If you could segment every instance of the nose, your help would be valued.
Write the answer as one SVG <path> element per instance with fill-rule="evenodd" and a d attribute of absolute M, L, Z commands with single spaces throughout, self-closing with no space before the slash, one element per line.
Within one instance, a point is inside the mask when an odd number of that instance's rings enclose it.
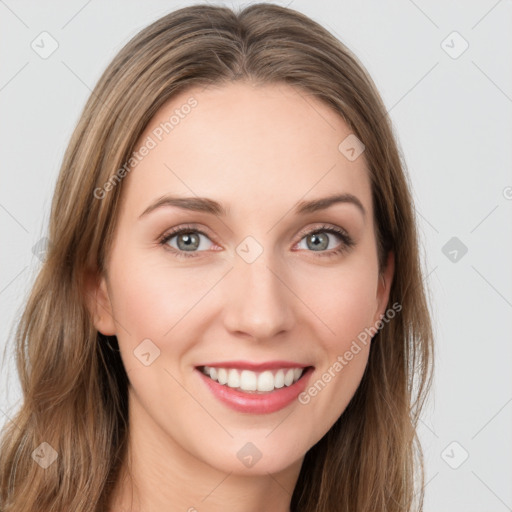
<path fill-rule="evenodd" d="M 226 299 L 224 303 L 223 316 L 226 329 L 233 334 L 246 336 L 261 341 L 269 340 L 292 329 L 295 319 L 293 308 L 296 300 L 293 293 L 287 286 L 286 272 L 264 251 L 254 262 L 248 263 L 241 258 L 237 257 L 233 268 L 226 278 L 224 285 Z"/>

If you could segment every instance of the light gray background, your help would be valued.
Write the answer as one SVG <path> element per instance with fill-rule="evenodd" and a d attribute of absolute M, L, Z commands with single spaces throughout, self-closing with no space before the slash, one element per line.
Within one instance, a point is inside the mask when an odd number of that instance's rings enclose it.
<path fill-rule="evenodd" d="M 388 109 L 411 176 L 422 241 L 425 274 L 431 297 L 437 347 L 435 387 L 419 430 L 427 459 L 426 512 L 500 512 L 512 509 L 512 397 L 511 368 L 512 258 L 511 221 L 512 203 L 511 147 L 512 123 L 512 4 L 511 0 L 458 2 L 430 1 L 323 1 L 288 0 L 277 3 L 299 10 L 324 25 L 355 52 L 374 78 Z M 13 325 L 41 263 L 31 250 L 45 234 L 53 188 L 66 145 L 88 94 L 117 51 L 138 31 L 167 12 L 196 2 L 67 0 L 48 2 L 0 0 L 0 126 L 1 156 L 0 223 L 0 309 L 2 313 L 0 347 L 11 350 Z M 12 357 L 8 356 L 0 374 L 0 423 L 8 422 L 20 402 L 21 394 Z M 46 31 L 59 43 L 56 51 L 44 60 L 31 47 L 33 40 L 41 46 L 42 31 Z M 465 42 L 451 32 L 457 31 L 470 47 L 458 56 Z M 458 246 L 443 248 L 452 237 Z M 238 7 L 242 2 L 217 2 Z M 468 249 L 462 256 L 461 243 Z"/>

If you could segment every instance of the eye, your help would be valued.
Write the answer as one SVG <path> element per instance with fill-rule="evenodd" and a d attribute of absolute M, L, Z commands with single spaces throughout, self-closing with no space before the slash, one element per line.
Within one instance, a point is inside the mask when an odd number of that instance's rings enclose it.
<path fill-rule="evenodd" d="M 315 252 L 322 257 L 332 257 L 346 251 L 356 244 L 344 229 L 328 225 L 324 225 L 315 229 L 301 232 L 299 245 L 304 239 L 306 243 L 305 250 L 309 249 L 309 252 Z M 209 249 L 208 243 L 201 239 L 204 238 L 211 241 L 206 233 L 193 226 L 181 226 L 170 231 L 163 235 L 159 240 L 159 244 L 172 251 L 178 257 L 195 257 L 197 252 L 202 252 Z M 342 242 L 333 248 L 331 242 L 332 238 L 337 238 Z M 301 250 L 305 247 L 299 247 Z"/>
<path fill-rule="evenodd" d="M 202 231 L 196 228 L 187 226 L 183 226 L 163 235 L 159 242 L 161 245 L 166 246 L 175 253 L 179 257 L 193 257 L 195 252 L 201 252 L 208 249 L 208 243 L 204 243 L 202 237 L 209 239 L 207 235 Z M 176 239 L 174 244 L 172 239 Z"/>
<path fill-rule="evenodd" d="M 325 225 L 305 233 L 301 233 L 302 238 L 301 243 L 304 239 L 306 243 L 306 249 L 312 249 L 312 252 L 318 252 L 320 256 L 324 256 L 329 257 L 337 255 L 351 248 L 355 243 L 345 230 L 333 226 Z M 342 241 L 338 246 L 332 247 L 330 241 L 331 243 L 332 238 L 337 238 Z M 326 249 L 331 249 L 327 251 Z"/>

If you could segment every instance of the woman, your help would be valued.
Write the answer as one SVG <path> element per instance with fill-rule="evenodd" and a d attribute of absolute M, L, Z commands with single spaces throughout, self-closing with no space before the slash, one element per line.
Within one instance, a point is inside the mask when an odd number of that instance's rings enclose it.
<path fill-rule="evenodd" d="M 411 195 L 385 108 L 370 77 L 348 49 L 318 24 L 292 9 L 259 3 L 236 13 L 224 7 L 196 5 L 166 15 L 132 38 L 107 68 L 89 99 L 65 155 L 52 206 L 49 234 L 52 243 L 28 302 L 17 333 L 17 361 L 24 397 L 21 409 L 3 433 L 0 456 L 0 507 L 2 511 L 255 511 L 409 511 L 422 509 L 422 459 L 415 428 L 432 378 L 432 332 L 422 279 Z M 421 478 L 416 488 L 414 475 L 419 470 Z"/>

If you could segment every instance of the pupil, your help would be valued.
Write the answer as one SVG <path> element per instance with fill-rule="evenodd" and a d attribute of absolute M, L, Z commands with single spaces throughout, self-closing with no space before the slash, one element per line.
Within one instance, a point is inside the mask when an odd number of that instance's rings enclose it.
<path fill-rule="evenodd" d="M 181 238 L 181 242 L 183 240 L 185 247 L 191 248 L 189 247 L 196 248 L 197 248 L 197 235 L 189 234 L 183 234 Z M 193 239 L 196 238 L 196 240 Z M 196 244 L 193 243 L 196 242 Z"/>
<path fill-rule="evenodd" d="M 311 235 L 313 242 L 313 247 L 317 248 L 320 246 L 325 245 L 326 238 L 325 235 L 319 234 L 313 234 L 315 235 Z M 324 240 L 322 242 L 322 236 Z M 321 247 L 324 248 L 326 247 Z"/>

